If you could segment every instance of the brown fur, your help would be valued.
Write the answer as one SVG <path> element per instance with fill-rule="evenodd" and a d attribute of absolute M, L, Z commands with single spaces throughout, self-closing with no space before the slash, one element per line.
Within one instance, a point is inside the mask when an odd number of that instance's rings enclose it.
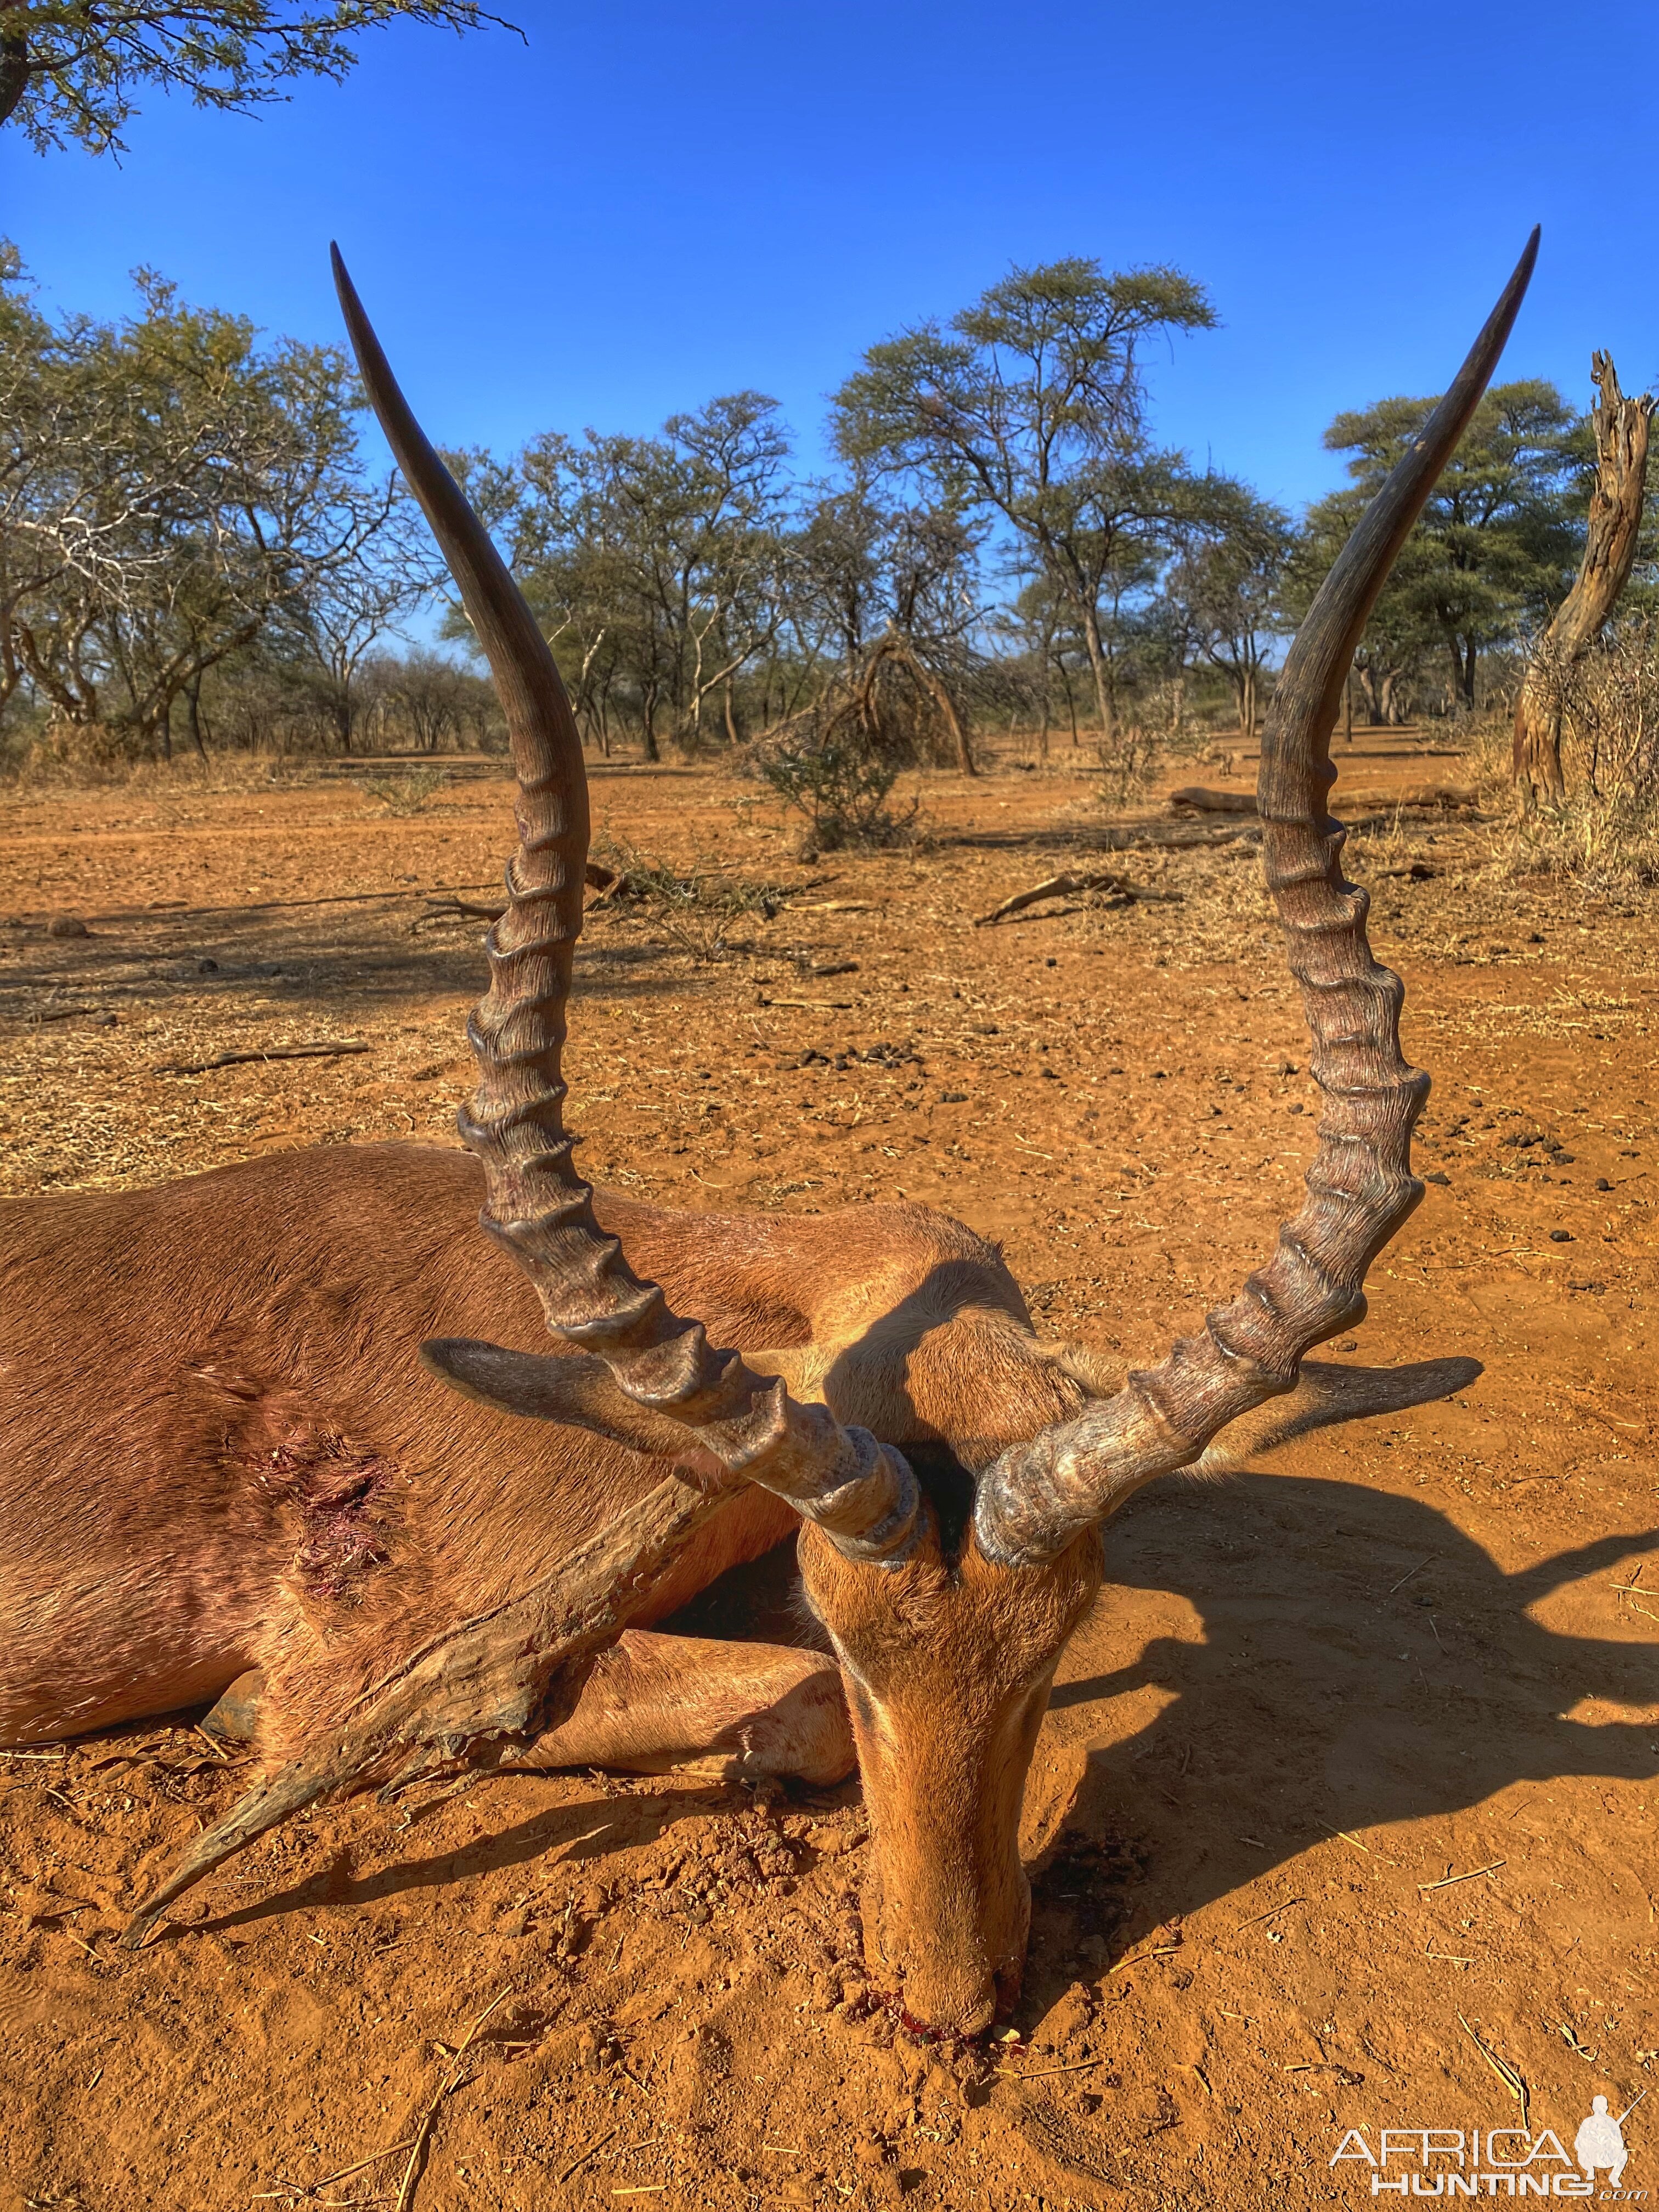
<path fill-rule="evenodd" d="M 0 1744 L 33 1744 L 212 1698 L 249 1668 L 263 1672 L 260 1746 L 274 1758 L 326 1724 L 402 1654 L 538 1579 L 663 1475 L 663 1464 L 586 1433 L 516 1419 L 454 1394 L 418 1364 L 422 1339 L 470 1335 L 544 1351 L 549 1342 L 534 1291 L 477 1228 L 483 1177 L 470 1157 L 442 1149 L 395 1145 L 279 1156 L 141 1192 L 25 1199 L 0 1210 L 0 1309 L 14 1321 L 0 1363 Z M 602 1194 L 599 1218 L 676 1304 L 796 1389 L 898 1445 L 936 1446 L 969 1468 L 1079 1407 L 1085 1394 L 1058 1347 L 1039 1345 L 1000 1254 L 959 1224 L 914 1205 L 867 1206 L 817 1218 L 685 1216 Z M 879 1895 L 911 1900 L 899 1916 L 873 1899 L 871 1944 L 957 2024 L 981 2024 L 986 1976 L 975 1964 L 923 1963 L 919 1933 L 935 1911 L 960 1932 L 945 1949 L 1009 1972 L 1024 1909 L 1012 1840 L 1026 1756 L 1048 1675 L 1081 1600 L 1076 1565 L 1009 1577 L 970 1563 L 959 1582 L 932 1536 L 903 1570 L 853 1569 L 815 1543 L 813 1585 L 845 1666 L 920 1759 L 906 1762 L 857 1719 L 878 1839 Z M 602 1667 L 567 1729 L 570 1757 L 659 1755 L 721 1749 L 745 1711 L 811 1710 L 810 1725 L 772 1741 L 822 1774 L 846 1760 L 823 1723 L 822 1662 L 781 1650 L 757 1689 L 753 1647 L 685 1645 Z M 760 1556 L 799 1525 L 786 1503 L 750 1487 L 700 1534 L 639 1626 L 663 1620 L 732 1565 Z M 904 1690 L 894 1670 L 903 1650 L 922 1656 Z M 939 1870 L 916 1878 L 924 1842 Z"/>

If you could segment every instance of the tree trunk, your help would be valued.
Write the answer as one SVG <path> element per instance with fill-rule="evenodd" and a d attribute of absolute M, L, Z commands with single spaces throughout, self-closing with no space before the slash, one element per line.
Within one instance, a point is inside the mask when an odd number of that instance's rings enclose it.
<path fill-rule="evenodd" d="M 193 680 L 186 688 L 187 726 L 193 747 L 199 759 L 204 763 L 207 759 L 200 708 L 202 676 L 199 671 Z"/>
<path fill-rule="evenodd" d="M 1468 641 L 1454 649 L 1454 661 L 1456 671 L 1456 688 L 1458 697 L 1468 710 L 1473 714 L 1476 704 L 1475 687 L 1478 665 L 1478 649 L 1474 641 Z"/>
<path fill-rule="evenodd" d="M 978 773 L 965 729 L 945 684 L 904 642 L 895 638 L 893 650 L 908 663 L 916 678 L 933 701 L 945 721 L 953 745 L 959 770 L 971 778 Z"/>
<path fill-rule="evenodd" d="M 1600 394 L 1593 415 L 1597 451 L 1596 479 L 1590 502 L 1585 548 L 1577 578 L 1545 631 L 1532 658 L 1516 707 L 1511 770 L 1522 811 L 1562 805 L 1566 793 L 1561 757 L 1564 672 L 1586 653 L 1613 611 L 1633 566 L 1644 507 L 1650 427 L 1656 404 L 1653 397 L 1623 398 L 1611 357 L 1598 350 L 1592 357 L 1592 376 Z"/>
<path fill-rule="evenodd" d="M 741 742 L 735 718 L 732 682 L 728 675 L 725 682 L 723 696 L 725 725 L 728 743 L 735 750 Z"/>
<path fill-rule="evenodd" d="M 14 33 L 0 39 L 0 125 L 9 119 L 21 101 L 27 87 L 31 73 L 27 43 L 23 34 Z"/>
<path fill-rule="evenodd" d="M 1109 744 L 1115 733 L 1115 719 L 1097 611 L 1085 604 L 1084 610 L 1084 635 L 1095 689 L 1103 742 Z"/>

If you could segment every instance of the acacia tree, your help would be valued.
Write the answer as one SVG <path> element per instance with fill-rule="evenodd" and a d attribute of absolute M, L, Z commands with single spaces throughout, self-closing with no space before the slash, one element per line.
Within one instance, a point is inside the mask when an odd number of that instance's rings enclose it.
<path fill-rule="evenodd" d="M 1214 326 L 1215 315 L 1201 289 L 1176 270 L 1161 266 L 1108 275 L 1096 260 L 1074 258 L 1012 273 L 943 325 L 930 321 L 872 347 L 833 400 L 833 433 L 842 457 L 913 477 L 942 502 L 988 514 L 1008 531 L 1015 563 L 1045 581 L 1084 642 L 1102 732 L 1109 740 L 1116 721 L 1103 610 L 1112 584 L 1192 513 L 1193 484 L 1181 454 L 1157 448 L 1150 437 L 1141 353 L 1148 337 Z"/>
<path fill-rule="evenodd" d="M 1512 641 L 1562 596 L 1577 560 L 1583 533 L 1577 510 L 1587 458 L 1586 428 L 1552 383 L 1530 379 L 1489 389 L 1411 535 L 1385 590 L 1395 637 L 1444 653 L 1455 696 L 1469 709 L 1474 707 L 1480 653 Z M 1395 398 L 1338 416 L 1324 435 L 1327 449 L 1348 453 L 1353 488 L 1318 504 L 1308 518 L 1311 533 L 1326 544 L 1343 543 L 1370 499 L 1438 403 L 1435 398 Z"/>
<path fill-rule="evenodd" d="M 264 347 L 246 319 L 182 305 L 170 284 L 140 271 L 141 313 L 119 325 L 72 318 L 55 327 L 14 295 L 5 335 L 32 354 L 5 362 L 13 405 L 0 432 L 2 665 L 16 672 L 64 724 L 108 732 L 120 750 L 170 752 L 173 707 L 184 696 L 198 744 L 201 678 L 259 638 L 304 640 L 330 598 L 378 558 L 400 495 L 363 477 L 356 441 L 356 381 L 338 350 L 281 342 Z"/>
<path fill-rule="evenodd" d="M 649 759 L 660 758 L 659 723 L 665 717 L 675 741 L 691 751 L 702 741 L 710 697 L 729 689 L 733 676 L 771 645 L 785 619 L 789 544 L 785 474 L 790 444 L 775 401 L 748 391 L 714 399 L 700 410 L 671 417 L 659 438 L 548 434 L 532 441 L 513 467 L 516 501 L 507 530 L 514 566 L 590 720 L 602 728 L 612 687 L 633 697 Z"/>
<path fill-rule="evenodd" d="M 1289 516 L 1281 508 L 1241 487 L 1215 482 L 1210 500 L 1217 520 L 1215 534 L 1189 541 L 1164 580 L 1170 634 L 1179 637 L 1187 653 L 1195 651 L 1228 678 L 1237 697 L 1242 733 L 1248 741 L 1255 736 L 1261 676 L 1270 641 L 1289 628 L 1282 611 L 1279 591 L 1295 535 Z"/>
<path fill-rule="evenodd" d="M 823 655 L 835 672 L 827 696 L 830 718 L 838 726 L 846 708 L 877 751 L 899 757 L 910 750 L 916 714 L 901 711 L 892 685 L 900 678 L 913 687 L 945 733 L 951 759 L 965 775 L 976 774 L 963 691 L 973 665 L 971 634 L 983 615 L 975 586 L 981 536 L 971 520 L 950 506 L 899 505 L 884 501 L 865 476 L 856 472 L 850 487 L 823 490 L 806 515 L 799 535 L 792 613 L 809 670 Z"/>
<path fill-rule="evenodd" d="M 429 533 L 399 477 L 392 476 L 379 485 L 365 484 L 339 518 L 344 527 L 330 557 L 319 562 L 298 599 L 297 625 L 307 653 L 318 670 L 341 750 L 350 752 L 359 710 L 359 678 L 383 639 L 439 589 L 441 564 Z"/>
<path fill-rule="evenodd" d="M 12 120 L 41 152 L 74 143 L 95 154 L 120 151 L 139 88 L 186 94 L 198 106 L 243 112 L 286 94 L 293 79 L 314 76 L 338 82 L 356 64 L 355 37 L 367 28 L 398 19 L 464 33 L 486 22 L 515 28 L 471 0 L 25 0 L 0 6 L 0 125 Z"/>

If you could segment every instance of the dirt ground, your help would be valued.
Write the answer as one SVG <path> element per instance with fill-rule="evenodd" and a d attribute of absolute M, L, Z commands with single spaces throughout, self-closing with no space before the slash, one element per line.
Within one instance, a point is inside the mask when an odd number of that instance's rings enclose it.
<path fill-rule="evenodd" d="M 1107 1592 L 1066 1656 L 1029 1784 L 1024 1839 L 1036 1897 L 1018 2036 L 971 2051 L 916 2042 L 863 1996 L 854 1914 L 863 1829 L 856 1786 L 807 1797 L 670 1778 L 512 1778 L 392 1811 L 368 1800 L 301 1820 L 221 1873 L 143 1954 L 113 1948 L 136 1885 L 226 1806 L 241 1782 L 184 1717 L 0 1762 L 0 2205 L 176 2212 L 396 2203 L 422 2116 L 440 2100 L 412 2187 L 416 2212 L 610 2205 L 1285 2206 L 1369 2202 L 1382 2129 L 1526 2130 L 1504 2150 L 1540 2176 L 1601 2094 L 1616 2117 L 1659 2081 L 1653 1843 L 1659 1741 L 1655 1400 L 1656 926 L 1508 868 L 1498 831 L 1461 813 L 1384 814 L 1350 863 L 1375 889 L 1374 940 L 1407 979 L 1407 1048 L 1436 1081 L 1418 1155 L 1428 1200 L 1372 1273 L 1372 1317 L 1329 1356 L 1372 1370 L 1437 1361 L 1429 1403 L 1297 1437 L 1221 1483 L 1159 1482 L 1113 1524 Z M 805 861 L 779 817 L 714 772 L 597 770 L 597 823 L 636 852 L 768 894 L 687 910 L 620 901 L 593 916 L 580 960 L 570 1068 L 587 1173 L 687 1206 L 817 1208 L 901 1190 L 1001 1237 L 1042 1326 L 1128 1360 L 1154 1358 L 1266 1253 L 1312 1147 L 1306 1044 L 1247 840 L 1098 854 L 1107 811 L 1060 753 L 1054 767 L 927 781 L 928 842 L 914 852 Z M 455 763 L 435 795 L 349 776 L 259 788 L 12 795 L 0 833 L 0 1186 L 9 1191 L 155 1182 L 271 1148 L 452 1135 L 470 1075 L 461 1024 L 480 987 L 479 922 L 433 911 L 428 895 L 488 896 L 509 814 L 498 766 Z M 1352 747 L 1337 808 L 1462 774 L 1395 737 Z M 990 929 L 973 918 L 1060 868 L 1113 866 L 1159 900 L 1066 896 Z M 1659 2100 L 1628 2117 L 1626 2190 L 1659 2191 Z M 366 1052 L 208 1066 L 221 1056 L 320 1042 Z"/>

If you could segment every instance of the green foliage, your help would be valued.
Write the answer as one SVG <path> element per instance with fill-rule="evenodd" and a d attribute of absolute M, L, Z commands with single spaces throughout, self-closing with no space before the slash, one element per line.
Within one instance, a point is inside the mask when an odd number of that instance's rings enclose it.
<path fill-rule="evenodd" d="M 170 755 L 175 710 L 184 705 L 196 749 L 202 750 L 201 687 L 210 672 L 253 652 L 307 673 L 349 744 L 352 682 L 385 627 L 431 589 L 430 544 L 411 532 L 412 504 L 395 481 L 368 478 L 357 447 L 356 380 L 341 351 L 283 340 L 264 344 L 246 318 L 187 306 L 161 276 L 138 271 L 138 312 L 122 324 L 43 318 L 17 274 L 0 286 L 0 710 L 24 686 L 62 727 L 84 732 L 88 752 Z"/>
<path fill-rule="evenodd" d="M 295 77 L 319 76 L 338 82 L 356 63 L 353 40 L 364 30 L 395 20 L 464 31 L 502 21 L 471 0 L 327 0 L 320 5 L 291 0 L 21 0 L 21 4 L 0 5 L 0 123 L 13 119 L 40 152 L 76 143 L 94 154 L 118 152 L 140 89 L 186 94 L 198 107 L 242 112 L 286 95 L 285 86 Z"/>
<path fill-rule="evenodd" d="M 659 758 L 663 733 L 691 753 L 704 743 L 714 704 L 740 671 L 776 637 L 784 620 L 791 551 L 784 516 L 789 439 L 774 400 L 746 391 L 670 418 L 659 438 L 549 433 L 533 441 L 511 466 L 492 477 L 475 458 L 466 477 L 469 491 L 484 477 L 520 584 L 552 644 L 582 719 L 608 748 L 613 706 L 635 711 L 649 758 Z"/>
<path fill-rule="evenodd" d="M 362 788 L 389 813 L 402 818 L 417 815 L 448 781 L 447 772 L 437 767 L 423 767 L 398 775 L 364 779 Z"/>
<path fill-rule="evenodd" d="M 1575 414 L 1553 385 L 1531 379 L 1489 389 L 1395 566 L 1367 629 L 1360 673 L 1376 713 L 1383 696 L 1425 661 L 1438 660 L 1459 702 L 1474 707 L 1480 658 L 1539 625 L 1569 587 L 1581 550 L 1593 448 L 1584 418 Z M 1348 454 L 1352 489 L 1332 495 L 1311 508 L 1285 589 L 1287 611 L 1297 618 L 1375 491 L 1437 403 L 1434 398 L 1393 398 L 1338 416 L 1324 435 L 1327 448 Z"/>
<path fill-rule="evenodd" d="M 858 716 L 838 702 L 825 711 L 811 711 L 754 749 L 750 763 L 754 774 L 807 821 L 806 848 L 817 853 L 855 848 L 884 847 L 907 842 L 914 835 L 917 805 L 896 811 L 888 803 L 901 771 L 901 759 L 879 749 Z"/>
<path fill-rule="evenodd" d="M 1180 453 L 1155 447 L 1148 428 L 1143 354 L 1147 339 L 1213 327 L 1216 316 L 1201 289 L 1180 271 L 1162 266 L 1107 275 L 1097 261 L 1075 258 L 1012 272 L 945 325 L 927 322 L 871 348 L 832 402 L 836 445 L 845 460 L 910 477 L 950 510 L 992 518 L 1008 534 L 1007 556 L 1082 641 L 1102 731 L 1109 741 L 1118 718 L 1106 609 L 1121 607 L 1127 584 L 1140 589 L 1179 526 L 1201 520 L 1206 495 Z"/>
<path fill-rule="evenodd" d="M 1237 697 L 1241 727 L 1246 737 L 1253 735 L 1270 642 L 1286 630 L 1279 592 L 1296 539 L 1295 527 L 1284 510 L 1242 487 L 1212 478 L 1209 484 L 1209 531 L 1190 539 L 1165 578 L 1163 598 L 1165 634 L 1176 643 L 1182 665 L 1194 653 L 1226 677 Z"/>

